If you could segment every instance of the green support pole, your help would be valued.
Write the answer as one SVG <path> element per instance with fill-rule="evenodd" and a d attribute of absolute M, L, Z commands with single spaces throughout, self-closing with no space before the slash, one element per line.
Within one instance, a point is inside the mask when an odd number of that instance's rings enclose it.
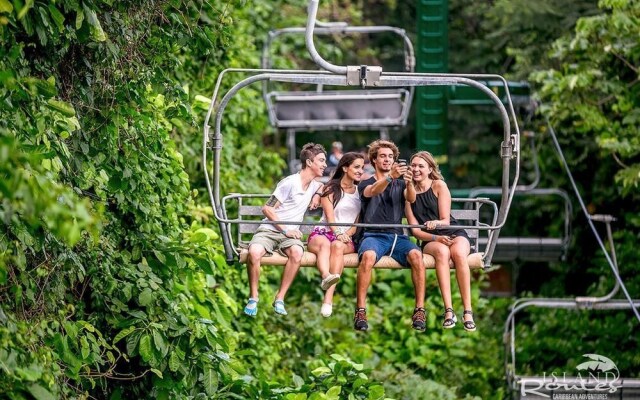
<path fill-rule="evenodd" d="M 435 156 L 445 177 L 449 176 L 448 151 L 448 114 L 447 110 L 448 100 L 448 88 L 444 86 L 432 86 L 417 88 L 416 119 L 416 149 L 421 150 L 428 150 Z M 417 8 L 417 71 L 439 73 L 448 72 L 448 0 L 419 0 Z"/>

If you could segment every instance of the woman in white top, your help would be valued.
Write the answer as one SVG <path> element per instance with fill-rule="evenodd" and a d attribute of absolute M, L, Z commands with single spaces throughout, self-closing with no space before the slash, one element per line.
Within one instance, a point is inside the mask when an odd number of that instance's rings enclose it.
<path fill-rule="evenodd" d="M 352 237 L 356 231 L 356 226 L 333 226 L 319 225 L 314 228 L 308 239 L 308 249 L 317 255 L 317 265 L 322 277 L 321 288 L 326 291 L 320 313 L 325 317 L 329 317 L 332 312 L 332 302 L 336 284 L 339 280 L 344 267 L 343 254 L 355 253 L 356 249 Z M 325 184 L 321 199 L 321 204 L 323 208 L 323 215 L 320 222 L 353 224 L 357 222 L 360 211 L 360 196 L 357 189 L 357 182 L 362 178 L 364 163 L 364 157 L 361 153 L 347 152 L 340 160 L 330 180 Z"/>

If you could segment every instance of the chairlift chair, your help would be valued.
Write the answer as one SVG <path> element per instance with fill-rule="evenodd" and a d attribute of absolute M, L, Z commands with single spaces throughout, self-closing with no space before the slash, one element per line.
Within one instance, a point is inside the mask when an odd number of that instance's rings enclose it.
<path fill-rule="evenodd" d="M 251 225 L 256 227 L 265 221 L 244 219 L 253 211 L 240 209 L 239 216 L 229 217 L 228 201 L 263 196 L 263 194 L 222 195 L 220 188 L 221 152 L 223 144 L 222 123 L 225 110 L 231 99 L 243 88 L 252 84 L 265 81 L 340 87 L 349 88 L 358 85 L 364 90 L 375 88 L 389 89 L 422 86 L 463 85 L 475 87 L 491 100 L 500 114 L 503 127 L 499 157 L 502 163 L 501 200 L 499 205 L 487 199 L 467 199 L 462 201 L 473 202 L 478 214 L 464 217 L 473 225 L 450 226 L 469 230 L 492 232 L 485 246 L 469 257 L 470 266 L 478 268 L 491 266 L 496 241 L 507 217 L 519 175 L 520 146 L 518 125 L 506 80 L 499 75 L 475 74 L 443 74 L 400 72 L 383 72 L 380 66 L 336 66 L 323 59 L 317 52 L 313 43 L 313 38 L 318 4 L 318 0 L 310 0 L 305 38 L 312 60 L 326 71 L 256 69 L 225 69 L 218 77 L 204 125 L 203 162 L 206 182 L 214 215 L 219 225 L 227 262 L 231 263 L 242 259 L 242 252 L 234 232 L 244 232 L 242 227 Z M 230 73 L 242 73 L 249 76 L 234 84 L 219 100 L 218 95 L 222 80 Z M 507 96 L 506 106 L 496 94 L 480 82 L 498 80 L 503 82 Z M 479 210 L 482 205 L 490 205 L 495 212 L 488 222 L 480 221 Z M 396 267 L 393 260 L 383 256 L 376 267 Z M 378 227 L 382 226 L 410 228 L 419 226 L 390 224 L 386 225 L 377 225 L 358 223 L 360 227 Z M 302 227 L 316 225 L 317 221 L 294 222 Z M 208 156 L 212 152 L 213 164 L 210 178 Z M 263 258 L 263 265 L 273 265 L 275 261 Z M 268 221 L 273 224 L 290 223 L 294 221 Z M 425 265 L 433 264 L 428 255 L 425 255 Z M 510 171 L 513 164 L 515 173 L 511 176 Z M 349 225 L 336 223 L 331 225 L 340 226 Z M 304 264 L 313 266 L 313 260 Z"/>

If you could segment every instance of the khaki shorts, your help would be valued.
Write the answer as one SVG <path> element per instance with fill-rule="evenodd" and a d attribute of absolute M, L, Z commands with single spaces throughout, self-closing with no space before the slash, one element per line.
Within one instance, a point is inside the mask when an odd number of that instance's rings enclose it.
<path fill-rule="evenodd" d="M 262 245 L 266 251 L 267 255 L 272 255 L 276 251 L 286 257 L 284 250 L 295 245 L 300 246 L 304 251 L 304 246 L 301 240 L 287 237 L 283 233 L 259 227 L 249 243 L 249 247 L 254 244 Z"/>

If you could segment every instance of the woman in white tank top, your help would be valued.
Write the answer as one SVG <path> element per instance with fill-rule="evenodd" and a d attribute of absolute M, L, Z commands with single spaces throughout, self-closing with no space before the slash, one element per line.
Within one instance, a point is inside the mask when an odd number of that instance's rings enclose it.
<path fill-rule="evenodd" d="M 322 277 L 321 288 L 326 291 L 320 313 L 327 318 L 332 312 L 332 302 L 336 284 L 339 280 L 344 267 L 343 255 L 356 252 L 355 245 L 352 238 L 356 231 L 356 226 L 328 226 L 320 224 L 314 228 L 308 239 L 308 250 L 317 255 L 317 266 Z M 323 214 L 320 223 L 338 223 L 353 224 L 357 222 L 360 211 L 360 196 L 357 189 L 357 183 L 362 177 L 364 165 L 364 155 L 356 152 L 350 152 L 343 155 L 331 178 L 324 187 L 321 200 Z"/>

